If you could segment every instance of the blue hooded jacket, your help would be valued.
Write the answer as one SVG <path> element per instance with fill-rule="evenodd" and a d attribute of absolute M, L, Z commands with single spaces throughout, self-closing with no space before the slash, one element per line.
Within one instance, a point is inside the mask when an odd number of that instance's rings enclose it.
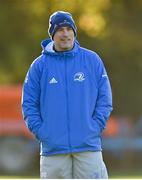
<path fill-rule="evenodd" d="M 107 120 L 112 110 L 112 97 L 109 79 L 102 61 L 98 55 L 94 52 L 81 47 L 77 41 L 75 41 L 73 50 L 62 52 L 55 52 L 53 49 L 53 42 L 49 39 L 42 42 L 42 49 L 43 47 L 42 55 L 37 58 L 31 65 L 24 82 L 22 100 L 22 107 L 24 119 L 29 129 L 36 137 L 40 142 L 40 155 L 48 155 L 69 153 L 87 151 L 101 151 L 101 131 L 105 128 Z"/>

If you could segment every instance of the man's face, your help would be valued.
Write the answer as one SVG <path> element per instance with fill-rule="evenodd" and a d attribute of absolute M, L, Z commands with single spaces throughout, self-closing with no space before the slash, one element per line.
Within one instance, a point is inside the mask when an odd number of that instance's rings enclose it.
<path fill-rule="evenodd" d="M 69 50 L 73 48 L 74 40 L 74 33 L 72 29 L 73 28 L 67 27 L 60 27 L 56 32 L 54 36 L 54 41 L 55 49 L 58 51 L 65 51 Z"/>

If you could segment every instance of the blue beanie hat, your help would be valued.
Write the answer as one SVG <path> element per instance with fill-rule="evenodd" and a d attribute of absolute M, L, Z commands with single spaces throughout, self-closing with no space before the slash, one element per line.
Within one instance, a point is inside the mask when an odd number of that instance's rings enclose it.
<path fill-rule="evenodd" d="M 49 27 L 48 32 L 49 34 L 52 38 L 53 40 L 53 37 L 56 31 L 61 27 L 68 26 L 72 28 L 74 32 L 75 37 L 76 35 L 76 31 L 77 29 L 74 21 L 71 14 L 67 12 L 62 11 L 58 11 L 54 13 L 50 16 L 49 23 Z"/>

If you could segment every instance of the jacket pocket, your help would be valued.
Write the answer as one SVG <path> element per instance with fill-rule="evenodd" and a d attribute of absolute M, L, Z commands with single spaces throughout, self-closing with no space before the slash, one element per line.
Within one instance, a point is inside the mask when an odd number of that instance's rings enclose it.
<path fill-rule="evenodd" d="M 91 117 L 91 121 L 92 127 L 97 137 L 98 136 L 100 135 L 102 131 L 100 126 L 96 120 L 92 118 Z"/>
<path fill-rule="evenodd" d="M 47 124 L 46 122 L 43 122 L 41 126 L 38 131 L 37 136 L 36 136 L 39 141 L 47 141 L 48 137 Z"/>

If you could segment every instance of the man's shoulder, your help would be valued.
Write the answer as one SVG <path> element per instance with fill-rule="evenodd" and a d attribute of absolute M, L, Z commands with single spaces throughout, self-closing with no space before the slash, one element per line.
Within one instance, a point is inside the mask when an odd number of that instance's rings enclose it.
<path fill-rule="evenodd" d="M 80 50 L 84 53 L 89 56 L 95 56 L 93 57 L 97 56 L 96 57 L 98 56 L 96 52 L 92 50 L 88 49 L 84 47 L 80 47 Z"/>
<path fill-rule="evenodd" d="M 44 60 L 45 62 L 44 58 L 45 59 L 43 54 L 34 59 L 30 67 L 30 68 L 40 70 L 38 71 L 42 71 L 43 68 L 45 63 Z"/>
<path fill-rule="evenodd" d="M 100 57 L 95 51 L 82 47 L 80 47 L 81 52 L 86 56 L 88 60 L 91 60 L 91 58 L 93 62 L 98 63 L 96 62 L 100 63 L 102 61 Z"/>
<path fill-rule="evenodd" d="M 39 56 L 34 59 L 31 65 L 39 65 L 44 63 L 44 59 L 45 59 L 43 54 Z"/>

